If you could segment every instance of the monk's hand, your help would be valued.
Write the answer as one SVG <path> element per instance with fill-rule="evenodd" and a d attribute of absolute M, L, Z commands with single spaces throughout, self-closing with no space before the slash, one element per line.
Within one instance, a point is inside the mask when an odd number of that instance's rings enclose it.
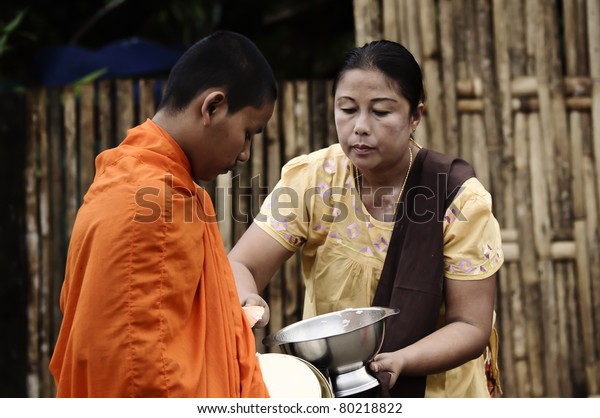
<path fill-rule="evenodd" d="M 378 354 L 373 358 L 369 364 L 370 369 L 374 372 L 389 373 L 390 377 L 389 384 L 389 388 L 392 388 L 395 384 L 401 372 L 402 366 L 402 358 L 400 353 L 397 350 L 396 352 L 386 353 L 382 353 Z"/>
<path fill-rule="evenodd" d="M 249 321 L 251 321 L 251 326 L 255 326 L 259 328 L 264 328 L 268 323 L 270 319 L 270 312 L 269 307 L 265 300 L 261 296 L 257 294 L 249 294 L 243 302 L 243 307 L 247 314 L 251 314 L 251 320 L 249 317 Z M 255 308 L 261 308 L 265 310 L 261 312 L 261 310 Z"/>

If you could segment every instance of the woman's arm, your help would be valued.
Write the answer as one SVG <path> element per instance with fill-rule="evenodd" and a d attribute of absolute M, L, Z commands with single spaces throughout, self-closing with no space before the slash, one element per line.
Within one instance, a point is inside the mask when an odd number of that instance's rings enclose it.
<path fill-rule="evenodd" d="M 283 246 L 253 222 L 228 254 L 235 279 L 239 298 L 242 305 L 256 305 L 265 307 L 265 313 L 262 319 L 257 322 L 257 327 L 263 327 L 269 322 L 269 313 L 268 306 L 260 295 L 282 264 L 294 254 Z"/>
<path fill-rule="evenodd" d="M 488 343 L 492 327 L 496 282 L 496 274 L 485 279 L 479 280 L 459 280 L 445 279 L 446 289 L 446 325 L 438 330 L 409 346 L 394 352 L 377 354 L 370 366 L 373 371 L 387 371 L 391 374 L 390 387 L 394 385 L 400 374 L 413 375 L 429 375 L 452 369 L 481 355 Z"/>

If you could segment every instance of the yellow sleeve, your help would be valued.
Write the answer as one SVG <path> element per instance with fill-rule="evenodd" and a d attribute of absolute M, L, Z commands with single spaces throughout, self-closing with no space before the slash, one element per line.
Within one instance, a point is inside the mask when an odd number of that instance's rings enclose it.
<path fill-rule="evenodd" d="M 471 178 L 464 183 L 459 193 L 446 211 L 444 219 L 444 254 L 445 274 L 446 278 L 461 280 L 474 280 L 486 278 L 498 271 L 502 264 L 504 259 L 499 225 L 492 212 L 492 197 L 476 178 Z"/>
<path fill-rule="evenodd" d="M 315 182 L 309 158 L 304 155 L 292 159 L 282 167 L 281 178 L 273 190 L 267 197 L 262 205 L 259 213 L 254 220 L 255 224 L 269 234 L 287 249 L 295 252 L 307 241 L 310 219 L 306 200 L 308 192 Z"/>

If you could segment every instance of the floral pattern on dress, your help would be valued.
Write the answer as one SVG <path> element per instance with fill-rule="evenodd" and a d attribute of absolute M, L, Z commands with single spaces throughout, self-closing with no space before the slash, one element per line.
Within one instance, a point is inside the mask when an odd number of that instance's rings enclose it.
<path fill-rule="evenodd" d="M 335 161 L 333 161 L 329 159 L 326 159 L 323 165 L 323 170 L 328 174 L 334 174 L 336 171 L 336 166 Z"/>
<path fill-rule="evenodd" d="M 270 222 L 275 231 L 286 231 L 287 229 L 287 221 L 285 220 L 278 220 L 273 217 L 270 217 Z"/>
<path fill-rule="evenodd" d="M 352 224 L 346 227 L 346 229 L 349 237 L 352 239 L 356 238 L 360 233 L 360 226 L 355 223 Z"/>
<path fill-rule="evenodd" d="M 465 275 L 478 275 L 486 273 L 490 269 L 495 271 L 494 267 L 503 260 L 502 248 L 497 248 L 496 252 L 489 243 L 486 243 L 483 248 L 482 252 L 484 259 L 489 260 L 479 265 L 475 265 L 471 260 L 465 259 L 460 260 L 457 264 L 450 264 L 445 266 L 444 270 L 449 273 Z"/>
<path fill-rule="evenodd" d="M 383 252 L 386 251 L 388 247 L 388 244 L 387 239 L 386 241 L 384 237 L 380 237 L 374 242 L 374 246 L 379 252 Z"/>
<path fill-rule="evenodd" d="M 366 247 L 362 249 L 361 248 L 360 253 L 367 255 L 372 256 L 374 255 L 372 250 L 368 247 Z"/>

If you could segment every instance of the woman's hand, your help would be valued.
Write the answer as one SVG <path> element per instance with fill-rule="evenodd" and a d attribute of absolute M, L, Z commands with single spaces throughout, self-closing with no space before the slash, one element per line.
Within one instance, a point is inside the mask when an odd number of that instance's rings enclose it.
<path fill-rule="evenodd" d="M 394 352 L 383 353 L 377 354 L 369 364 L 370 369 L 374 372 L 386 372 L 390 374 L 389 388 L 392 388 L 395 384 L 402 370 L 403 360 L 401 350 Z"/>

